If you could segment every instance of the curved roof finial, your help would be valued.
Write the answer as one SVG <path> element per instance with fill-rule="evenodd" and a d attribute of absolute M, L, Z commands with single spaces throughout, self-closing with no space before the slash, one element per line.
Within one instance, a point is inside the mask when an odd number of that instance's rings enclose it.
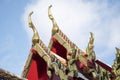
<path fill-rule="evenodd" d="M 90 58 L 94 60 L 96 58 L 94 50 L 94 36 L 92 32 L 90 32 L 90 39 L 87 47 L 86 52 Z"/>
<path fill-rule="evenodd" d="M 39 36 L 37 31 L 33 23 L 32 24 L 31 15 L 34 13 L 32 12 L 28 15 L 28 19 L 29 27 L 32 28 L 32 29 L 34 33 L 33 38 L 32 36 L 32 41 L 33 45 L 36 45 L 34 44 L 39 43 Z"/>
<path fill-rule="evenodd" d="M 114 73 L 115 77 L 115 79 L 113 80 L 117 80 L 120 79 L 120 75 L 119 77 L 120 73 L 120 49 L 118 48 L 116 48 L 116 53 L 117 51 L 116 55 L 116 59 L 115 57 L 114 63 L 112 67 L 112 72 Z"/>
<path fill-rule="evenodd" d="M 48 15 L 51 20 L 53 24 L 52 35 L 54 35 L 59 29 L 57 24 L 50 10 L 52 6 L 51 4 L 48 8 Z"/>

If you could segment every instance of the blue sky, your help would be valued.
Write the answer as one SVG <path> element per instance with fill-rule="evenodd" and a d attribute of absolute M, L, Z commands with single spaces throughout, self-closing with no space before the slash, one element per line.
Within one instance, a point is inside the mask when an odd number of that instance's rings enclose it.
<path fill-rule="evenodd" d="M 60 28 L 77 46 L 82 49 L 85 50 L 90 36 L 89 32 L 93 32 L 95 36 L 95 50 L 97 57 L 97 58 L 110 65 L 112 65 L 114 60 L 116 51 L 115 52 L 115 47 L 116 47 L 120 48 L 120 35 L 119 37 L 120 31 L 120 2 L 119 0 L 90 0 L 92 1 L 86 0 L 61 0 L 57 1 L 53 0 L 49 1 L 45 0 L 18 0 L 20 1 L 14 0 L 1 0 L 0 3 L 0 38 L 1 36 L 0 43 L 1 41 L 0 50 L 0 68 L 7 70 L 18 75 L 21 75 L 22 70 L 28 55 L 31 46 L 32 30 L 28 27 L 27 18 L 29 12 L 34 11 L 34 14 L 32 15 L 32 19 L 36 27 L 37 28 L 41 38 L 46 45 L 48 45 L 51 34 L 52 24 L 48 17 L 47 13 L 47 9 L 50 4 L 54 5 L 52 6 L 52 12 Z"/>
<path fill-rule="evenodd" d="M 22 16 L 24 12 L 25 6 L 31 1 L 25 0 L 19 0 L 21 1 L 13 0 L 1 0 L 0 3 L 0 38 L 1 36 L 0 41 L 1 42 L 0 49 L 0 68 L 7 70 L 16 74 L 19 74 L 20 75 L 24 65 L 25 60 L 29 52 L 30 44 L 29 46 L 27 34 L 23 27 L 25 26 L 22 23 Z"/>

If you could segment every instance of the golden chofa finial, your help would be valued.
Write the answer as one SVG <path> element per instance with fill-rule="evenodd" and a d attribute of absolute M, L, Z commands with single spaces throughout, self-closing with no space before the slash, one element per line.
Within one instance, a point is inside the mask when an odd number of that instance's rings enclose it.
<path fill-rule="evenodd" d="M 91 37 L 90 38 L 86 51 L 86 52 L 91 59 L 95 59 L 94 44 L 94 36 L 92 32 L 90 32 Z"/>
<path fill-rule="evenodd" d="M 116 50 L 117 54 L 120 54 L 120 49 L 116 47 Z"/>
<path fill-rule="evenodd" d="M 32 12 L 31 12 L 28 17 L 28 19 L 29 27 L 32 28 L 32 29 L 34 33 L 33 37 L 32 38 L 32 44 L 35 45 L 37 43 L 39 43 L 39 36 L 37 31 L 33 23 L 32 24 L 31 15 L 34 13 Z"/>
<path fill-rule="evenodd" d="M 48 9 L 48 15 L 51 20 L 53 24 L 52 35 L 53 35 L 57 32 L 58 32 L 59 29 L 57 24 L 50 10 L 52 6 L 51 4 Z"/>
<path fill-rule="evenodd" d="M 115 77 L 115 79 L 113 80 L 120 80 L 120 49 L 116 48 L 116 53 L 117 51 L 116 55 L 116 59 L 115 57 L 114 63 L 112 67 L 112 72 L 114 73 Z"/>

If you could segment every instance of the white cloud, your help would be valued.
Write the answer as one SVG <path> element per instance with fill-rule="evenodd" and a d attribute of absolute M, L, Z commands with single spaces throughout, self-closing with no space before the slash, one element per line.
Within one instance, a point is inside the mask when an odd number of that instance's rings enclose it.
<path fill-rule="evenodd" d="M 23 20 L 25 27 L 25 29 L 28 33 L 29 38 L 30 36 L 30 41 L 31 39 L 33 34 L 31 29 L 29 29 L 27 21 L 27 17 L 30 12 L 34 10 L 34 14 L 32 15 L 32 19 L 38 31 L 41 38 L 46 45 L 48 45 L 51 34 L 52 24 L 48 17 L 47 11 L 50 4 L 54 5 L 53 6 L 51 10 L 58 24 L 60 29 L 77 45 L 81 48 L 85 50 L 86 47 L 89 39 L 89 32 L 93 32 L 95 36 L 95 51 L 98 57 L 101 58 L 105 58 L 101 60 L 104 60 L 112 55 L 116 55 L 112 53 L 114 52 L 115 53 L 115 48 L 113 47 L 117 46 L 120 47 L 118 44 L 120 44 L 120 39 L 119 35 L 120 31 L 119 23 L 120 19 L 118 11 L 118 7 L 115 5 L 110 6 L 109 4 L 112 4 L 107 1 L 108 0 L 96 1 L 95 0 L 91 1 L 77 0 L 61 0 L 57 1 L 53 0 L 49 1 L 45 0 L 37 0 L 37 1 L 27 5 L 25 9 L 25 11 L 23 15 Z M 113 61 L 113 60 L 114 59 L 110 60 Z M 110 62 L 109 64 L 111 64 Z"/>

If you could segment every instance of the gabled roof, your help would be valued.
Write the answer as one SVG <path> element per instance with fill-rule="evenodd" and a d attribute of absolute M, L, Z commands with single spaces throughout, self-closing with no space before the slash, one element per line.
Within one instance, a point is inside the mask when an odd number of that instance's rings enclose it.
<path fill-rule="evenodd" d="M 111 80 L 115 78 L 116 71 L 118 74 L 117 75 L 117 76 L 120 75 L 119 70 L 117 71 L 116 68 L 116 60 L 113 66 L 113 68 L 110 67 L 101 61 L 97 59 L 96 58 L 94 50 L 94 37 L 93 33 L 89 33 L 91 34 L 89 42 L 85 52 L 81 50 L 65 35 L 59 28 L 53 16 L 50 11 L 50 8 L 53 6 L 49 6 L 48 11 L 48 15 L 51 20 L 53 24 L 52 34 L 50 42 L 47 48 L 45 45 L 39 37 L 38 33 L 36 29 L 31 20 L 31 16 L 33 12 L 29 14 L 28 19 L 29 25 L 33 30 L 34 34 L 32 40 L 32 47 L 29 54 L 27 62 L 26 62 L 22 76 L 31 80 L 45 80 L 49 79 L 50 75 L 54 75 L 51 77 L 58 79 L 57 77 L 61 78 L 61 79 L 67 76 L 70 71 L 74 75 L 74 72 L 71 71 L 77 70 L 76 71 L 82 74 L 87 78 L 91 80 L 96 80 L 100 79 L 107 80 Z M 49 75 L 49 70 L 51 67 L 51 62 L 52 64 L 54 63 L 55 65 L 53 66 L 52 67 L 54 70 L 50 70 L 53 73 Z M 63 72 L 64 71 L 64 72 L 65 73 L 56 73 L 57 68 L 61 68 L 59 70 Z M 65 68 L 70 69 L 67 71 L 65 71 L 64 70 Z M 81 80 L 83 78 L 77 78 L 77 80 Z M 119 53 L 120 52 L 117 48 L 117 53 Z M 59 65 L 56 68 L 56 64 Z M 72 68 L 68 68 L 71 66 L 72 66 Z M 120 67 L 117 67 L 118 70 Z M 64 75 L 64 77 L 60 76 L 63 75 Z M 117 62 L 120 60 L 117 58 L 118 61 Z M 56 74 L 58 75 L 56 78 Z M 74 77 L 76 77 L 75 76 L 71 76 Z M 64 79 L 67 80 L 67 78 Z M 45 68 L 40 68 L 43 67 Z M 118 62 L 117 64 L 119 64 Z M 68 59 L 69 58 L 71 59 Z"/>
<path fill-rule="evenodd" d="M 43 69 L 39 67 L 42 66 L 40 67 L 44 66 L 43 72 L 45 72 L 45 74 L 47 78 L 47 74 L 46 71 L 48 70 L 44 70 L 49 65 L 49 61 L 51 60 L 48 60 L 50 56 L 51 58 L 49 59 L 52 59 L 53 54 L 56 58 L 57 57 L 58 60 L 65 65 L 66 64 L 66 60 L 61 57 L 60 56 L 55 54 L 55 53 L 50 51 L 49 48 L 48 49 L 39 37 L 38 33 L 36 29 L 31 20 L 31 12 L 30 15 L 28 17 L 29 24 L 30 26 L 33 30 L 34 34 L 32 40 L 32 47 L 29 54 L 28 58 L 24 67 L 23 74 L 22 72 L 22 77 L 26 78 L 30 78 L 30 80 L 34 79 L 36 79 L 31 77 L 34 76 L 34 78 L 36 74 L 37 75 L 36 78 L 39 77 L 40 80 L 44 79 L 42 78 L 44 77 L 40 77 L 38 76 L 44 73 L 41 73 L 43 71 L 39 71 Z M 46 57 L 48 57 L 48 58 L 43 58 L 46 54 Z M 32 74 L 35 73 L 34 75 Z M 34 72 L 35 71 L 37 72 Z"/>
<path fill-rule="evenodd" d="M 50 8 L 53 6 L 50 5 L 48 9 L 48 15 L 51 20 L 53 24 L 52 33 L 51 39 L 49 43 L 48 48 L 50 48 L 52 50 L 51 48 L 53 47 L 53 43 L 57 42 L 55 43 L 59 44 L 58 43 L 64 47 L 67 51 L 67 52 L 71 52 L 72 49 L 75 48 L 77 49 L 77 54 L 83 53 L 81 54 L 86 54 L 83 50 L 79 49 L 68 37 L 61 31 L 56 22 L 50 10 Z"/>

